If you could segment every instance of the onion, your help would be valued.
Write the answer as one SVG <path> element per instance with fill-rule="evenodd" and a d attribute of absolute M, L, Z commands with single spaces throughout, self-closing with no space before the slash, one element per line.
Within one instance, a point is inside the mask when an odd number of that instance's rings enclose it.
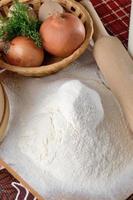
<path fill-rule="evenodd" d="M 56 14 L 46 19 L 43 23 L 40 28 L 40 32 L 43 42 L 43 47 L 50 53 L 56 56 L 61 57 L 66 57 L 72 54 L 83 42 L 85 38 L 85 28 L 83 24 L 80 19 L 72 14 L 68 13 L 65 13 L 61 14 Z"/>
<path fill-rule="evenodd" d="M 38 48 L 35 44 L 33 40 L 23 36 L 19 36 L 15 38 L 10 42 L 10 44 L 8 50 L 6 52 L 6 58 L 9 64 L 15 65 L 16 66 L 31 67 L 40 66 L 42 64 L 44 57 L 44 52 L 42 48 Z"/>

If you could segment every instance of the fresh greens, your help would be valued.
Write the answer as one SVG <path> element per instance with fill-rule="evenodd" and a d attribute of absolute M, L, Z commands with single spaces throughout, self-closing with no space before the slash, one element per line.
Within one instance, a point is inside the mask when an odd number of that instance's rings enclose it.
<path fill-rule="evenodd" d="M 38 47 L 42 47 L 42 43 L 41 38 L 39 33 L 40 23 L 38 19 L 33 15 L 29 12 L 29 7 L 26 5 L 17 1 L 15 1 L 13 5 L 13 9 L 9 12 L 11 12 L 11 16 L 6 18 L 1 18 L 0 21 L 4 22 L 3 23 L 2 27 L 0 27 L 0 38 L 6 41 L 10 41 L 11 40 L 17 36 L 25 36 L 30 38 L 33 39 L 33 40 Z"/>

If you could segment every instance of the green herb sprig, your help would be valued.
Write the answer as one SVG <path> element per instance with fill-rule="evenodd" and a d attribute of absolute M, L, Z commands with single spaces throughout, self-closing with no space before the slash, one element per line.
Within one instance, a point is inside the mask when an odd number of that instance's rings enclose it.
<path fill-rule="evenodd" d="M 6 18 L 1 18 L 1 20 L 3 23 L 2 27 L 0 29 L 0 38 L 4 40 L 5 41 L 9 41 L 16 37 L 17 36 L 25 36 L 30 38 L 34 41 L 37 46 L 41 48 L 42 47 L 42 43 L 41 38 L 39 32 L 40 25 L 41 25 L 39 21 L 34 15 L 30 14 L 29 9 L 30 8 L 26 5 L 17 1 L 13 3 L 13 10 L 9 12 L 11 12 L 11 16 Z"/>

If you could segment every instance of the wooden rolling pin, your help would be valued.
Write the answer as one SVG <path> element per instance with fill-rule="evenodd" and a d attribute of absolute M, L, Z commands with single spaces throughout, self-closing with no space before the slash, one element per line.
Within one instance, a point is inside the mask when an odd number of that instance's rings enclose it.
<path fill-rule="evenodd" d="M 94 38 L 93 38 L 95 43 L 94 45 L 94 49 L 93 51 L 95 59 L 109 86 L 112 91 L 117 98 L 119 102 L 122 107 L 131 131 L 133 131 L 133 61 L 124 47 L 118 38 L 114 37 L 108 35 L 104 27 L 92 5 L 88 0 L 83 0 L 82 2 L 86 7 L 91 15 L 94 22 L 94 33 L 95 31 Z"/>

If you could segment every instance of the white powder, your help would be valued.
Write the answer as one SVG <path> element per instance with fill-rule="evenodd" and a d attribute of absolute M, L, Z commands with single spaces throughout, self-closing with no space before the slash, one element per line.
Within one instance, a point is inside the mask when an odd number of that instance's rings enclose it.
<path fill-rule="evenodd" d="M 39 165 L 43 171 L 47 168 L 47 170 L 52 170 L 54 164 L 58 159 L 62 162 L 58 164 L 60 165 L 63 171 L 65 170 L 65 159 L 68 163 L 67 157 L 64 157 L 67 153 L 70 157 L 69 153 L 73 155 L 71 158 L 74 165 L 77 163 L 77 165 L 82 164 L 77 162 L 73 156 L 76 157 L 75 152 L 79 158 L 83 156 L 84 158 L 88 156 L 89 149 L 85 152 L 81 152 L 81 148 L 86 148 L 82 146 L 85 140 L 89 140 L 87 142 L 88 148 L 90 148 L 90 137 L 94 132 L 97 126 L 103 118 L 103 110 L 100 99 L 99 95 L 93 90 L 88 88 L 80 82 L 76 80 L 72 80 L 74 81 L 69 81 L 63 84 L 52 98 L 47 99 L 47 107 L 38 115 L 33 118 L 26 128 L 20 140 L 19 144 L 22 152 L 29 156 L 35 164 L 39 164 Z M 57 174 L 55 171 L 55 176 L 59 177 L 62 173 Z M 71 164 L 68 170 L 71 171 Z M 78 147 L 78 152 L 75 151 Z M 63 154 L 63 160 L 61 159 Z M 86 162 L 85 160 L 82 162 Z M 85 163 L 83 163 L 84 167 Z"/>
<path fill-rule="evenodd" d="M 100 97 L 97 92 L 93 90 L 76 80 L 71 80 L 64 83 L 60 83 L 59 90 L 58 88 L 51 98 L 51 96 L 45 100 L 46 106 L 42 109 L 40 113 L 30 120 L 19 140 L 19 146 L 22 152 L 29 157 L 32 162 L 39 167 L 44 174 L 49 172 L 52 176 L 58 180 L 62 186 L 68 189 L 73 188 L 74 191 L 82 191 L 84 193 L 89 191 L 89 195 L 95 195 L 105 191 L 105 186 L 107 188 L 117 183 L 117 181 L 110 185 L 110 181 L 116 176 L 120 178 L 121 172 L 128 162 L 132 160 L 133 147 L 130 136 L 126 136 L 125 132 L 120 131 L 123 121 L 115 122 L 120 125 L 112 127 L 111 122 L 112 119 L 108 116 L 104 119 L 105 111 L 103 108 Z M 112 112 L 112 118 L 117 112 L 117 107 L 115 112 L 112 106 L 112 111 L 110 107 L 110 112 Z"/>
<path fill-rule="evenodd" d="M 35 79 L 31 78 L 26 78 L 11 74 L 3 74 L 1 77 L 7 90 L 11 110 L 8 134 L 4 141 L 0 147 L 0 156 L 9 164 L 35 189 L 47 200 L 125 200 L 133 191 L 133 136 L 128 129 L 120 108 L 117 102 L 110 91 L 104 86 L 98 76 L 98 72 L 92 56 L 90 52 L 86 51 L 72 66 L 54 75 L 47 77 Z M 81 112 L 86 108 L 85 115 Z M 65 104 L 65 110 L 63 107 Z"/>

